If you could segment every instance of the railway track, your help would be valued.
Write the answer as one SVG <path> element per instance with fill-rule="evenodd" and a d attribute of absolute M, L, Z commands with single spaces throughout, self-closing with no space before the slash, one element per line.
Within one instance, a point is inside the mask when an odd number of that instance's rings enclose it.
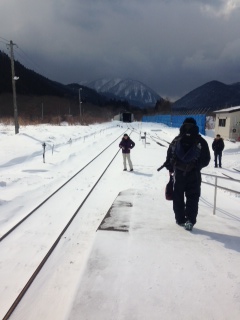
<path fill-rule="evenodd" d="M 44 230 L 49 226 L 46 222 L 42 228 L 44 231 L 38 232 L 37 237 L 44 237 L 43 232 L 48 235 L 52 234 L 51 246 L 48 238 L 47 244 L 40 244 L 45 248 L 38 247 L 33 243 L 32 257 L 34 258 L 36 252 L 40 252 L 41 258 L 33 265 L 29 269 L 27 277 L 21 278 L 21 274 L 16 274 L 12 275 L 11 283 L 16 284 L 16 279 L 21 279 L 21 283 L 15 290 L 13 295 L 4 294 L 4 306 L 0 300 L 0 318 L 4 320 L 9 319 L 14 312 L 18 305 L 33 283 L 46 263 L 49 259 L 68 229 L 73 223 L 76 217 L 80 215 L 85 203 L 90 200 L 99 183 L 119 152 L 119 149 L 116 153 L 116 145 L 113 145 L 119 137 L 106 148 L 69 179 L 59 188 L 40 204 L 19 223 L 12 227 L 4 238 L 2 239 L 1 246 L 6 244 L 4 251 L 0 251 L 0 255 L 7 255 L 12 243 L 16 242 L 19 249 L 22 248 L 21 238 L 25 238 L 29 236 L 28 243 L 33 239 L 34 231 L 28 228 L 35 221 L 35 215 L 39 217 L 44 215 L 48 217 L 52 210 L 52 205 L 56 201 L 54 197 L 57 197 L 59 202 L 56 214 L 52 217 L 51 224 L 59 220 L 65 211 L 69 211 L 61 222 L 58 233 L 53 235 L 50 230 Z M 91 176 L 92 168 L 98 166 L 103 162 L 108 163 L 104 168 L 100 168 L 98 176 L 92 177 Z M 6 283 L 1 284 L 2 288 L 6 288 L 8 284 L 8 280 L 12 273 L 6 267 L 4 271 L 1 265 L 1 272 L 6 272 Z M 26 257 L 28 253 L 24 252 L 22 262 L 18 262 L 20 270 L 24 263 L 32 264 L 32 258 L 28 261 Z M 65 200 L 71 196 L 65 208 L 63 207 Z M 75 207 L 71 203 L 77 199 Z M 69 187 L 73 182 L 73 187 Z M 91 184 L 89 181 L 90 176 L 91 178 Z M 83 185 L 84 180 L 87 184 Z M 11 256 L 14 257 L 14 251 Z M 111 151 L 111 146 L 113 146 Z"/>
<path fill-rule="evenodd" d="M 92 159 L 85 165 L 72 176 L 64 183 L 47 197 L 46 199 L 41 202 L 32 210 L 28 213 L 16 223 L 13 224 L 8 230 L 3 232 L 3 233 L 0 237 L 0 242 L 2 241 L 18 227 L 33 214 L 40 208 L 45 204 L 54 196 L 73 180 L 75 178 L 80 174 L 94 161 L 104 152 L 118 140 L 122 135 L 122 134 L 116 138 Z"/>
<path fill-rule="evenodd" d="M 1 263 L 1 273 L 5 275 L 4 280 L 1 284 L 2 292 L 0 292 L 2 297 L 0 304 L 0 318 L 4 320 L 9 318 L 51 255 L 66 231 L 73 222 L 77 215 L 81 214 L 81 210 L 87 200 L 93 194 L 95 189 L 114 160 L 120 150 L 116 150 L 116 141 L 120 139 L 118 137 L 96 156 L 46 199 L 7 232 L 2 239 L 0 251 L 0 255 L 7 258 L 5 265 Z M 19 259 L 16 260 L 16 254 L 20 251 Z M 14 265 L 9 266 L 8 261 L 11 261 Z M 103 168 L 101 165 L 103 162 L 107 165 Z M 92 173 L 97 168 L 97 175 Z M 39 242 L 39 236 L 44 240 Z M 22 267 L 24 270 L 24 276 L 22 273 Z M 57 207 L 53 206 L 57 203 Z M 11 270 L 14 270 L 13 274 Z"/>

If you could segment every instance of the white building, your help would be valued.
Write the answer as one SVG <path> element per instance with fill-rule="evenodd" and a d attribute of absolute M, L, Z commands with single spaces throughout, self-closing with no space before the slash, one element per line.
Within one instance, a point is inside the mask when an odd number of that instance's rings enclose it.
<path fill-rule="evenodd" d="M 215 135 L 220 134 L 224 139 L 228 139 L 238 141 L 240 141 L 240 106 L 235 106 L 237 107 L 232 107 L 215 111 L 213 112 L 216 114 L 215 129 Z"/>

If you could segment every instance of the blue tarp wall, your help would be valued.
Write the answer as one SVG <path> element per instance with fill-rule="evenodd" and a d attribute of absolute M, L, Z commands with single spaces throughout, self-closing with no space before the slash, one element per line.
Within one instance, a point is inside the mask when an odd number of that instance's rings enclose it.
<path fill-rule="evenodd" d="M 142 118 L 142 122 L 153 122 L 166 124 L 168 126 L 173 127 L 180 128 L 183 122 L 187 117 L 191 117 L 195 119 L 199 128 L 199 132 L 204 135 L 205 135 L 206 115 L 201 114 L 197 115 L 195 114 L 193 115 L 161 115 L 145 116 Z"/>

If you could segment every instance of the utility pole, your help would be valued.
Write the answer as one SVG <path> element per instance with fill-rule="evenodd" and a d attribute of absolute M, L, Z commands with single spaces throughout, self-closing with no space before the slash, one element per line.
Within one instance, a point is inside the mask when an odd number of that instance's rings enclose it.
<path fill-rule="evenodd" d="M 80 90 L 81 92 L 82 88 L 79 88 L 79 109 L 80 123 L 82 119 L 82 110 L 81 106 L 82 102 L 81 99 L 81 95 Z"/>
<path fill-rule="evenodd" d="M 15 130 L 15 134 L 18 134 L 19 132 L 18 114 L 17 102 L 16 97 L 16 88 L 15 81 L 19 79 L 15 75 L 14 62 L 13 45 L 15 45 L 11 39 L 9 44 L 10 50 L 11 67 L 12 75 L 12 80 L 13 98 L 14 114 Z"/>

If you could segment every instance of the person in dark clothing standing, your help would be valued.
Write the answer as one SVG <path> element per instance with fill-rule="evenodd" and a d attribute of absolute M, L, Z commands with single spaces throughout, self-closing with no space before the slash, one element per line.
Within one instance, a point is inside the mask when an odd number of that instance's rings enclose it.
<path fill-rule="evenodd" d="M 126 171 L 127 169 L 127 165 L 126 160 L 127 160 L 129 165 L 130 171 L 133 171 L 133 167 L 132 162 L 130 156 L 130 151 L 133 147 L 134 149 L 135 144 L 130 138 L 128 135 L 129 134 L 124 134 L 124 135 L 119 145 L 119 146 L 122 150 L 123 160 L 124 169 L 122 170 Z"/>
<path fill-rule="evenodd" d="M 175 215 L 176 223 L 181 226 L 184 226 L 186 230 L 191 231 L 193 227 L 196 223 L 196 219 L 198 214 L 198 205 L 201 189 L 201 169 L 209 164 L 210 160 L 210 153 L 208 145 L 206 141 L 199 133 L 199 129 L 194 118 L 186 118 L 181 126 L 179 135 L 172 141 L 168 149 L 166 159 L 164 166 L 168 169 L 170 174 L 174 174 L 173 208 Z"/>
<path fill-rule="evenodd" d="M 217 134 L 215 139 L 214 140 L 212 144 L 212 148 L 214 152 L 214 156 L 215 168 L 219 167 L 218 166 L 217 161 L 219 164 L 220 169 L 222 166 L 222 161 L 221 163 L 222 157 L 222 151 L 223 151 L 225 146 L 224 143 L 223 139 L 221 138 L 220 134 Z"/>

